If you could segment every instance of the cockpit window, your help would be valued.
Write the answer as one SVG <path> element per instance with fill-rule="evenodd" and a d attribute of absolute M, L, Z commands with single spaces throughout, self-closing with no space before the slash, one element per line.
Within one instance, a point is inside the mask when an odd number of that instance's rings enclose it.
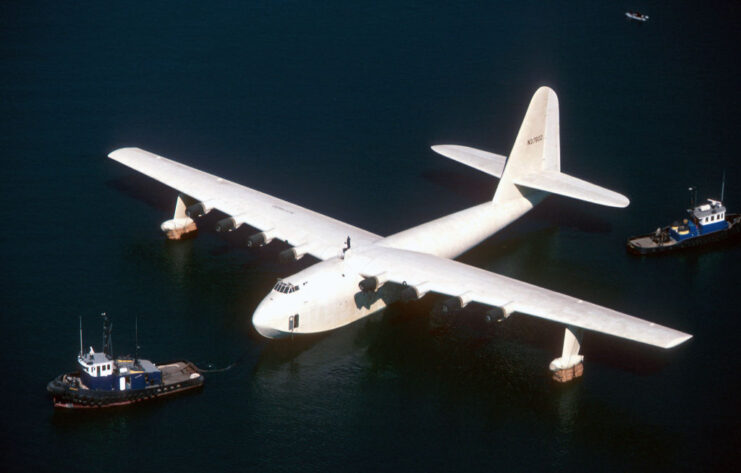
<path fill-rule="evenodd" d="M 292 293 L 299 290 L 299 287 L 282 281 L 278 281 L 274 287 L 275 288 L 272 288 L 278 292 L 286 294 L 291 293 Z"/>

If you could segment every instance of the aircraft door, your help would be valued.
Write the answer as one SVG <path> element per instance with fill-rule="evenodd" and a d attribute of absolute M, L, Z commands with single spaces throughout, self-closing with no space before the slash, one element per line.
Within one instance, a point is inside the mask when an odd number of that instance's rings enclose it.
<path fill-rule="evenodd" d="M 293 330 L 299 327 L 299 314 L 294 314 L 296 315 L 289 316 L 288 324 L 288 328 L 290 332 L 291 332 L 295 331 Z"/>

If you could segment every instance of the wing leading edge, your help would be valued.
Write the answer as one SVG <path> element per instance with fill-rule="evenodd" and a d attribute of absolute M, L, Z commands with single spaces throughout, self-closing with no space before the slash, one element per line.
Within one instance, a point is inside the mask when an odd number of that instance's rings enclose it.
<path fill-rule="evenodd" d="M 588 302 L 461 263 L 432 255 L 397 249 L 376 246 L 365 253 L 369 260 L 360 273 L 364 276 L 382 275 L 384 280 L 420 288 L 420 295 L 432 291 L 460 298 L 463 304 L 474 302 L 505 308 L 507 312 L 517 312 L 664 348 L 671 348 L 689 339 L 691 335 Z"/>
<path fill-rule="evenodd" d="M 371 244 L 382 237 L 329 217 L 277 198 L 168 159 L 138 148 L 122 148 L 109 153 L 109 157 L 164 184 L 203 203 L 207 208 L 214 208 L 233 217 L 238 225 L 244 223 L 269 233 L 273 237 L 280 239 L 295 247 L 302 247 L 302 253 L 311 254 L 320 259 L 327 259 L 338 255 L 349 235 L 354 246 Z"/>
<path fill-rule="evenodd" d="M 483 172 L 494 176 L 500 178 L 503 172 L 507 158 L 504 156 L 474 148 L 458 145 L 435 145 L 430 148 L 437 153 Z"/>

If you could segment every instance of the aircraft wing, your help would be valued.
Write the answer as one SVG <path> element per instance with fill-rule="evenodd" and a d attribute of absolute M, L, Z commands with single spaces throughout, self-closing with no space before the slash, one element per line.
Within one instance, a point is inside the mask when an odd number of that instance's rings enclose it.
<path fill-rule="evenodd" d="M 377 245 L 362 254 L 368 258 L 362 266 L 361 275 L 365 277 L 375 276 L 383 280 L 404 284 L 416 288 L 419 296 L 430 291 L 458 297 L 464 307 L 469 301 L 502 308 L 507 313 L 517 312 L 565 324 L 612 335 L 664 348 L 670 348 L 690 339 L 691 335 L 572 297 L 529 284 L 459 262 L 431 255 Z"/>
<path fill-rule="evenodd" d="M 109 153 L 109 157 L 162 183 L 204 204 L 208 208 L 215 208 L 233 217 L 238 225 L 244 223 L 259 229 L 274 237 L 284 241 L 293 246 L 301 249 L 301 254 L 308 253 L 320 259 L 326 259 L 339 255 L 349 235 L 352 245 L 373 243 L 381 237 L 324 215 L 221 178 L 137 148 L 122 148 Z"/>

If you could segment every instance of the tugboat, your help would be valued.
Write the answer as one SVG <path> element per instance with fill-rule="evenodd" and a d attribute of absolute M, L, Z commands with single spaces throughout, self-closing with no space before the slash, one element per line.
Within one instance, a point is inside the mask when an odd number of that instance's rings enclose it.
<path fill-rule="evenodd" d="M 700 205 L 695 205 L 697 189 L 690 186 L 690 207 L 687 211 L 689 216 L 680 222 L 675 222 L 671 225 L 658 228 L 652 233 L 629 238 L 627 242 L 627 250 L 631 253 L 641 255 L 660 253 L 693 247 L 703 246 L 741 236 L 741 214 L 732 214 L 726 213 L 726 208 L 722 203 L 724 185 L 721 192 L 721 200 L 707 199 L 707 202 Z"/>
<path fill-rule="evenodd" d="M 203 388 L 204 378 L 195 365 L 185 360 L 168 362 L 156 365 L 148 360 L 138 358 L 138 345 L 134 357 L 115 358 L 112 354 L 112 324 L 110 318 L 103 312 L 103 352 L 95 352 L 92 345 L 88 353 L 83 353 L 82 328 L 80 322 L 80 352 L 77 359 L 79 371 L 61 375 L 47 384 L 47 391 L 51 394 L 55 408 L 97 408 L 127 405 L 174 394 L 189 390 Z"/>
<path fill-rule="evenodd" d="M 630 12 L 626 12 L 625 14 L 629 19 L 638 21 L 645 22 L 649 20 L 649 16 L 638 12 L 637 11 L 634 11 Z"/>

